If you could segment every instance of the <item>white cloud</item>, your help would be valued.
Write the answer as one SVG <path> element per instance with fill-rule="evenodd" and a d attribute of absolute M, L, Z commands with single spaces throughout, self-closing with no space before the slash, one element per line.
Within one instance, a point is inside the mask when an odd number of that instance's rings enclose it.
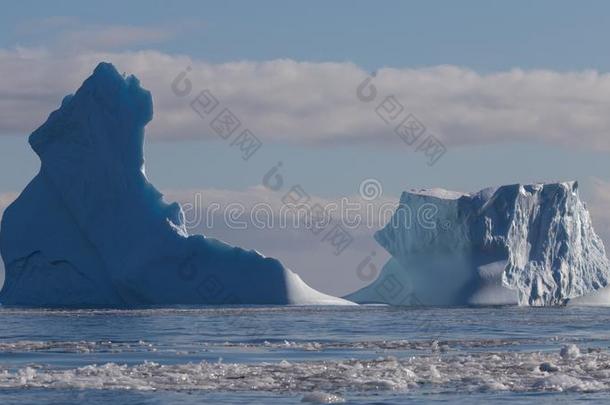
<path fill-rule="evenodd" d="M 214 136 L 208 125 L 189 106 L 189 101 L 206 87 L 249 128 L 263 140 L 308 144 L 325 144 L 367 142 L 395 147 L 401 143 L 391 127 L 375 114 L 375 108 L 386 96 L 393 95 L 404 107 L 404 113 L 414 113 L 428 130 L 441 138 L 448 145 L 463 145 L 517 141 L 529 141 L 596 149 L 610 150 L 610 114 L 606 113 L 610 100 L 610 74 L 588 71 L 563 73 L 545 70 L 524 71 L 517 69 L 505 72 L 480 74 L 466 68 L 447 66 L 412 69 L 381 68 L 373 81 L 378 93 L 376 101 L 365 103 L 356 98 L 356 88 L 369 74 L 352 63 L 316 63 L 282 60 L 212 64 L 185 56 L 164 54 L 157 51 L 80 53 L 59 56 L 44 50 L 19 48 L 12 50 L 0 50 L 0 133 L 28 133 L 40 124 L 51 110 L 57 107 L 64 95 L 74 91 L 100 60 L 113 62 L 120 71 L 137 74 L 144 87 L 152 91 L 155 103 L 155 117 L 148 129 L 149 136 L 155 139 L 175 140 Z M 191 95 L 180 98 L 171 92 L 172 79 L 188 66 L 192 68 L 188 76 L 193 86 Z M 116 34 L 108 33 L 110 43 Z"/>

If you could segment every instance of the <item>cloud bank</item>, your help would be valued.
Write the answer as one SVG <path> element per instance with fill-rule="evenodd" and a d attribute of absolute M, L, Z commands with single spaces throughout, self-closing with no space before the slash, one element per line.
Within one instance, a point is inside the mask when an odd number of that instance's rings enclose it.
<path fill-rule="evenodd" d="M 155 104 L 155 118 L 147 129 L 150 139 L 170 141 L 217 137 L 208 124 L 222 108 L 229 108 L 240 121 L 263 141 L 316 145 L 368 143 L 396 147 L 402 141 L 393 131 L 403 118 L 412 113 L 432 133 L 449 146 L 526 141 L 610 151 L 610 116 L 606 107 L 610 104 L 610 74 L 595 71 L 561 72 L 546 70 L 519 70 L 482 74 L 459 66 L 440 66 L 412 69 L 382 68 L 374 76 L 352 63 L 315 63 L 290 60 L 253 61 L 213 64 L 179 55 L 171 55 L 155 51 L 54 53 L 44 49 L 16 48 L 0 50 L 0 134 L 28 134 L 45 120 L 49 112 L 58 107 L 63 97 L 77 88 L 99 61 L 111 61 L 121 71 L 138 76 L 144 86 L 152 91 Z M 203 119 L 191 108 L 190 104 L 205 88 L 219 101 L 219 108 Z M 187 95 L 177 96 L 172 89 L 173 80 L 188 68 L 186 78 L 191 87 Z M 116 32 L 132 31 L 136 38 L 153 38 L 165 34 L 117 27 Z M 375 97 L 369 102 L 358 96 L 358 87 L 368 97 L 374 89 Z M 102 33 L 100 37 L 112 39 L 114 34 Z M 178 81 L 179 89 L 184 89 L 186 81 Z M 367 76 L 371 80 L 361 87 Z"/>

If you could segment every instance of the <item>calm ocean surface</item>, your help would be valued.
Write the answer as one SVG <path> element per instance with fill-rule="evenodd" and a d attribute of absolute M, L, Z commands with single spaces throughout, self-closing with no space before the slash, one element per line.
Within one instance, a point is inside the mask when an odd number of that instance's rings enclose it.
<path fill-rule="evenodd" d="M 334 403 L 365 403 L 444 402 L 448 403 L 531 402 L 544 403 L 584 401 L 604 403 L 610 402 L 610 308 L 518 308 L 514 307 L 409 309 L 374 306 L 357 307 L 272 307 L 184 308 L 129 310 L 40 310 L 0 308 L 0 404 L 53 402 L 77 404 L 91 402 L 138 404 L 193 403 Z"/>

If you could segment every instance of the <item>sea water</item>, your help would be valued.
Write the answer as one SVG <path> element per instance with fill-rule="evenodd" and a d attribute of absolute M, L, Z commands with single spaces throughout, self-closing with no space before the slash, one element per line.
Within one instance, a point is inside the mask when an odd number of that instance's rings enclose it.
<path fill-rule="evenodd" d="M 387 403 L 420 402 L 482 403 L 510 401 L 546 403 L 584 399 L 599 403 L 610 401 L 610 309 L 569 307 L 559 308 L 496 307 L 474 308 L 404 308 L 377 306 L 354 307 L 244 307 L 154 308 L 134 310 L 55 310 L 0 308 L 0 404 L 49 402 L 75 404 L 90 402 L 163 404 L 168 403 Z"/>

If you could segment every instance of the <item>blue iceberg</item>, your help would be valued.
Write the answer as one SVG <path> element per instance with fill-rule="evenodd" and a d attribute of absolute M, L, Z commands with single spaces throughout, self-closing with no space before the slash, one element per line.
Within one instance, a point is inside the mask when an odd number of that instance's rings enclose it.
<path fill-rule="evenodd" d="M 396 305 L 504 305 L 513 304 L 535 306 L 563 305 L 572 302 L 585 302 L 582 297 L 594 296 L 594 303 L 609 302 L 610 265 L 602 241 L 595 233 L 589 213 L 584 202 L 580 199 L 577 181 L 545 184 L 517 184 L 485 189 L 474 193 L 462 193 L 440 189 L 414 190 L 403 193 L 398 207 L 389 223 L 375 234 L 375 240 L 393 256 L 373 283 L 345 297 L 359 303 L 382 303 Z"/>
<path fill-rule="evenodd" d="M 41 160 L 40 171 L 11 206 L 7 208 L 2 219 L 0 235 L 0 251 L 5 264 L 6 280 L 0 295 L 2 305 L 57 307 L 128 307 L 158 305 L 303 304 L 348 304 L 345 300 L 329 296 L 312 289 L 277 260 L 200 235 L 189 235 L 184 224 L 182 208 L 176 203 L 165 203 L 162 195 L 145 177 L 143 149 L 144 127 L 153 118 L 152 95 L 142 88 L 135 76 L 123 77 L 110 63 L 101 63 L 75 94 L 65 97 L 60 108 L 52 113 L 44 124 L 30 135 L 29 143 Z"/>

